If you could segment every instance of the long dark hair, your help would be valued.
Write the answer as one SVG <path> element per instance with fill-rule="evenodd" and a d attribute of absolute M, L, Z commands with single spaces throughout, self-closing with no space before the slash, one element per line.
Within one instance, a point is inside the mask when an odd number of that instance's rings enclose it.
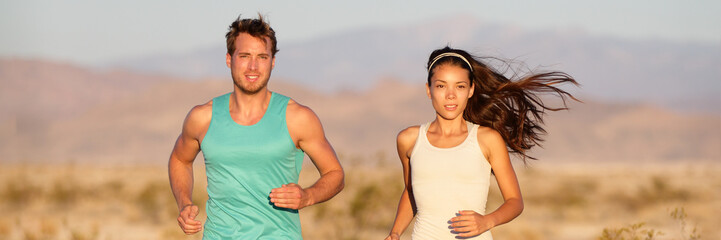
<path fill-rule="evenodd" d="M 469 78 L 474 86 L 474 93 L 469 100 L 463 114 L 464 119 L 473 123 L 491 128 L 500 133 L 507 145 L 510 152 L 519 155 L 525 164 L 526 158 L 537 159 L 528 155 L 526 151 L 543 142 L 542 135 L 546 133 L 543 127 L 543 116 L 545 110 L 555 111 L 567 109 L 566 98 L 580 101 L 569 93 L 555 86 L 564 83 L 570 83 L 577 86 L 576 80 L 566 73 L 557 71 L 538 73 L 530 73 L 520 77 L 509 61 L 497 59 L 508 69 L 512 70 L 514 74 L 510 78 L 482 61 L 483 59 L 475 57 L 465 51 L 446 47 L 432 52 L 427 63 L 429 87 L 433 71 L 438 65 L 449 64 L 463 68 L 469 71 Z M 563 101 L 563 107 L 555 108 L 545 105 L 537 94 L 550 94 L 559 96 Z M 453 53 L 461 55 L 465 61 L 456 55 L 443 56 L 437 59 L 436 57 L 445 53 Z"/>

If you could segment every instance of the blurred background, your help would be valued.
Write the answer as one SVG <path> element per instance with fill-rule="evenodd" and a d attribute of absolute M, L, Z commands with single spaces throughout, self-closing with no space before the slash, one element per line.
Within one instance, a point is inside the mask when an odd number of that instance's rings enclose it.
<path fill-rule="evenodd" d="M 269 87 L 315 110 L 346 171 L 346 189 L 331 201 L 301 210 L 304 239 L 383 239 L 391 227 L 402 186 L 401 167 L 395 152 L 395 135 L 405 127 L 432 121 L 435 114 L 425 94 L 426 62 L 431 50 L 447 46 L 461 48 L 479 56 L 512 60 L 520 72 L 561 70 L 579 80 L 581 87 L 564 86 L 584 103 L 567 102 L 571 110 L 546 114 L 546 142 L 531 153 L 539 161 L 514 161 L 526 204 L 525 212 L 511 223 L 492 229 L 496 239 L 632 239 L 634 234 L 659 239 L 721 239 L 721 81 L 721 2 L 717 1 L 481 1 L 364 1 L 351 3 L 332 1 L 301 2 L 297 1 L 135 1 L 108 2 L 88 1 L 9 0 L 0 2 L 0 211 L 0 239 L 200 239 L 201 235 L 184 236 L 176 223 L 177 209 L 169 187 L 165 165 L 184 118 L 190 108 L 233 89 L 225 61 L 225 33 L 232 20 L 263 14 L 277 32 L 279 52 Z M 195 161 L 196 185 L 193 198 L 202 208 L 207 198 L 202 154 Z M 309 186 L 318 177 L 313 165 L 306 159 L 300 185 Z M 493 210 L 503 202 L 497 187 L 492 184 L 487 210 Z M 564 104 L 550 96 L 546 101 L 555 107 Z"/>

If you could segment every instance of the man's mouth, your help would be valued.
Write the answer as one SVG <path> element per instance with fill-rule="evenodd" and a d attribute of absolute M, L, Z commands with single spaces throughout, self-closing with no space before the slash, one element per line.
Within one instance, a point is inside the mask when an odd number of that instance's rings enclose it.
<path fill-rule="evenodd" d="M 258 80 L 259 76 L 257 75 L 246 75 L 246 79 L 250 82 L 254 82 Z"/>

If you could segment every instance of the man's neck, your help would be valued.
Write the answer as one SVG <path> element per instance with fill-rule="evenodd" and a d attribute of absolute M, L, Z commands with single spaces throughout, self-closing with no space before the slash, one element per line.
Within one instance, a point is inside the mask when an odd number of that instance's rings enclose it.
<path fill-rule="evenodd" d="M 254 94 L 246 94 L 241 91 L 236 89 L 231 95 L 230 100 L 229 112 L 234 121 L 242 125 L 252 125 L 258 122 L 264 115 L 268 107 L 272 93 L 266 89 Z"/>

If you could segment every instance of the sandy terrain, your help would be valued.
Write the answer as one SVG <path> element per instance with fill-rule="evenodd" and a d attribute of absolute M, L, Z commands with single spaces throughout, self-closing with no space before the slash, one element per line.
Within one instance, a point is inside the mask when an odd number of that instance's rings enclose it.
<path fill-rule="evenodd" d="M 721 164 L 707 162 L 677 163 L 588 165 L 584 164 L 553 166 L 541 163 L 516 167 L 524 195 L 525 209 L 522 215 L 510 223 L 493 229 L 494 236 L 499 239 L 600 239 L 604 230 L 631 229 L 631 224 L 644 223 L 637 233 L 650 230 L 664 232 L 654 239 L 689 239 L 695 226 L 702 239 L 719 239 L 721 235 L 721 190 Z M 5 214 L 0 220 L 0 239 L 200 239 L 201 235 L 184 236 L 175 222 L 177 212 L 167 179 L 166 167 L 160 166 L 24 165 L 3 164 L 0 168 L 0 209 Z M 402 188 L 400 169 L 396 165 L 382 164 L 372 167 L 344 160 L 347 176 L 345 190 L 331 201 L 301 210 L 304 239 L 383 239 L 392 223 L 398 196 Z M 195 199 L 202 207 L 205 200 L 204 177 L 201 163 L 197 162 Z M 301 175 L 301 185 L 309 185 L 317 175 L 312 165 L 306 165 Z M 501 199 L 496 186 L 492 185 L 488 209 L 496 209 Z M 685 213 L 683 231 L 682 221 L 671 216 L 672 211 L 682 209 Z M 404 239 L 410 239 L 410 230 L 404 235 Z"/>

